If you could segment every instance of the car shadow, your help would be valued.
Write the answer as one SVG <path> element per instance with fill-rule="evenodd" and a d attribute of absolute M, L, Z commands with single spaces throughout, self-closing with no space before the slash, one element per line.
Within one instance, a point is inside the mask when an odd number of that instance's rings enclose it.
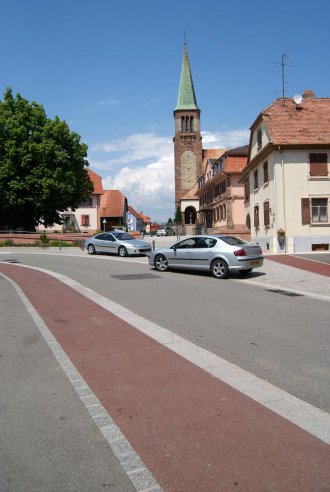
<path fill-rule="evenodd" d="M 190 270 L 186 269 L 178 269 L 180 268 L 174 269 L 175 268 L 167 270 L 166 272 L 159 272 L 162 273 L 170 273 L 168 272 L 179 274 L 184 274 L 194 276 L 199 275 L 197 276 L 213 278 L 211 272 L 209 271 Z M 245 280 L 261 277 L 265 275 L 265 272 L 253 272 L 248 273 L 244 273 L 234 272 L 230 273 L 228 277 L 220 280 L 236 279 Z M 150 267 L 154 270 L 157 271 L 155 267 Z M 214 279 L 217 280 L 219 279 Z"/>

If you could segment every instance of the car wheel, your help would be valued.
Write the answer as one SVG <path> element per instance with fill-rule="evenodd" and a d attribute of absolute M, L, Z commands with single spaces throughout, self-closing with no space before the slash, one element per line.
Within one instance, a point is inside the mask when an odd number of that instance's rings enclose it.
<path fill-rule="evenodd" d="M 93 255 L 97 252 L 96 251 L 95 248 L 93 244 L 89 244 L 87 247 L 87 250 L 88 254 Z"/>
<path fill-rule="evenodd" d="M 239 273 L 243 275 L 246 274 L 251 273 L 253 269 L 251 268 L 243 270 L 239 270 Z"/>
<path fill-rule="evenodd" d="M 227 264 L 224 260 L 220 259 L 217 259 L 212 262 L 211 266 L 211 270 L 212 276 L 218 279 L 222 279 L 227 278 L 229 273 L 229 269 Z"/>
<path fill-rule="evenodd" d="M 118 255 L 121 257 L 126 257 L 127 255 L 127 251 L 125 247 L 124 246 L 120 246 L 118 250 Z"/>
<path fill-rule="evenodd" d="M 164 271 L 168 270 L 168 261 L 164 255 L 158 255 L 155 257 L 154 264 L 155 268 L 159 271 Z"/>

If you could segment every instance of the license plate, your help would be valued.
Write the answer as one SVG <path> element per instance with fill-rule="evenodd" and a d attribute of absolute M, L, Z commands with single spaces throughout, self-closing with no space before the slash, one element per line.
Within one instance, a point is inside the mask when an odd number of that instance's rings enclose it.
<path fill-rule="evenodd" d="M 250 261 L 250 266 L 253 267 L 257 267 L 262 265 L 262 264 L 261 260 L 254 260 Z"/>

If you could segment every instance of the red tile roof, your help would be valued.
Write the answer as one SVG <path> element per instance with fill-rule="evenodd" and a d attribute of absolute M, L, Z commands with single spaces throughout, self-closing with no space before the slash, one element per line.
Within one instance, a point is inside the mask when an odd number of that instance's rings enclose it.
<path fill-rule="evenodd" d="M 109 217 L 123 217 L 125 213 L 125 209 L 126 197 L 118 190 L 104 190 L 103 194 L 100 201 L 100 212 L 102 216 Z"/>
<path fill-rule="evenodd" d="M 144 215 L 142 211 L 141 210 L 140 214 L 139 214 L 143 221 L 143 223 L 151 223 L 151 218 L 148 216 Z"/>
<path fill-rule="evenodd" d="M 266 124 L 269 134 L 271 142 L 276 145 L 291 145 L 313 145 L 315 144 L 330 145 L 330 98 L 316 98 L 310 97 L 303 100 L 299 106 L 291 99 L 278 99 L 261 113 L 255 123 L 261 118 Z"/>
<path fill-rule="evenodd" d="M 91 179 L 92 182 L 94 187 L 94 191 L 93 194 L 95 194 L 102 195 L 103 193 L 102 178 L 89 168 L 88 167 L 86 168 L 90 179 Z"/>
<path fill-rule="evenodd" d="M 206 158 L 213 159 L 211 158 L 215 159 L 219 158 L 225 151 L 226 153 L 226 149 L 203 149 L 203 159 Z"/>
<path fill-rule="evenodd" d="M 247 162 L 247 156 L 232 156 L 228 155 L 228 156 L 225 163 L 224 170 L 225 173 L 239 173 L 243 171 L 243 170 L 246 166 Z"/>
<path fill-rule="evenodd" d="M 128 208 L 129 211 L 134 217 L 139 218 L 143 220 L 143 217 L 137 212 L 136 211 L 133 207 L 129 205 Z"/>
<path fill-rule="evenodd" d="M 226 151 L 226 149 L 203 149 L 203 159 L 201 169 L 203 175 L 204 173 L 205 175 L 208 162 L 212 159 L 217 159 L 221 157 Z"/>

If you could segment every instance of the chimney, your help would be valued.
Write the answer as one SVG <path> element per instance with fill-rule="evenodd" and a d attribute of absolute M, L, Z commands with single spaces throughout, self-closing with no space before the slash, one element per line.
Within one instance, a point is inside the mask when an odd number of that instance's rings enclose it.
<path fill-rule="evenodd" d="M 315 98 L 315 94 L 314 94 L 313 90 L 309 89 L 307 89 L 304 91 L 303 98 L 306 99 L 310 99 Z"/>

